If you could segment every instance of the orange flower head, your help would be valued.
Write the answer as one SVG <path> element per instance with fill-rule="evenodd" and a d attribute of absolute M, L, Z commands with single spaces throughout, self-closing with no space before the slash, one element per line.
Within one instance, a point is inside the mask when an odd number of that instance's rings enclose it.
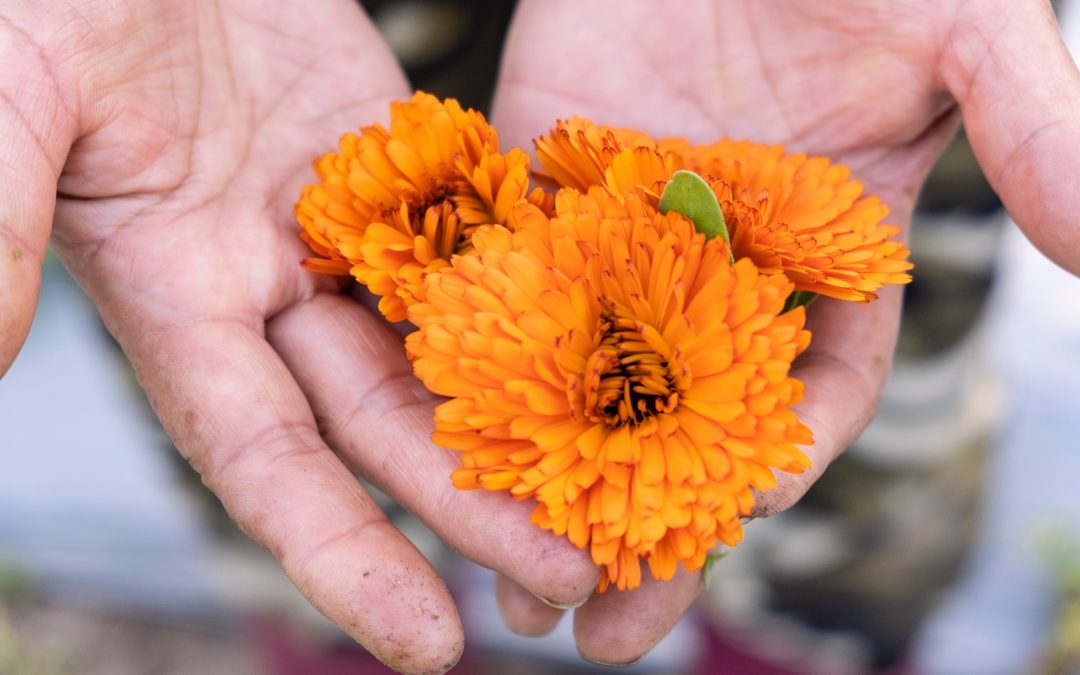
<path fill-rule="evenodd" d="M 482 226 L 472 235 L 476 255 L 462 256 L 426 277 L 426 300 L 409 307 L 410 320 L 420 328 L 406 340 L 416 373 L 430 390 L 451 399 L 436 408 L 434 441 L 461 453 L 461 465 L 451 477 L 459 488 L 509 491 L 515 498 L 536 500 L 532 521 L 586 549 L 605 572 L 598 590 L 639 586 L 643 558 L 656 579 L 671 579 L 680 563 L 689 571 L 698 571 L 717 542 L 735 546 L 742 537 L 740 517 L 751 512 L 755 490 L 775 487 L 774 470 L 801 472 L 810 462 L 796 446 L 813 440 L 790 407 L 802 398 L 803 384 L 789 375 L 790 363 L 810 343 L 803 308 L 781 313 L 793 284 L 783 275 L 761 275 L 750 259 L 731 264 L 721 239 L 706 240 L 685 217 L 673 212 L 663 216 L 636 193 L 619 198 L 596 186 L 586 194 L 562 189 L 552 218 L 528 203 L 514 207 L 509 228 Z"/>
<path fill-rule="evenodd" d="M 723 140 L 710 145 L 697 147 L 684 156 L 689 168 L 710 179 L 729 224 L 735 257 L 751 257 L 765 273 L 784 272 L 795 284 L 796 288 L 840 299 L 867 302 L 877 298 L 876 291 L 886 284 L 902 284 L 911 282 L 909 252 L 902 242 L 890 239 L 900 233 L 900 228 L 882 223 L 890 211 L 877 197 L 864 195 L 861 183 L 851 179 L 848 167 L 833 164 L 825 157 L 785 153 L 782 145 L 758 145 L 745 141 Z"/>
<path fill-rule="evenodd" d="M 668 139 L 658 142 L 646 134 L 632 129 L 596 125 L 581 117 L 573 117 L 568 120 L 560 120 L 548 134 L 534 140 L 538 159 L 543 167 L 543 174 L 562 187 L 569 187 L 585 192 L 592 186 L 602 184 L 606 170 L 610 167 L 614 156 L 624 150 L 639 148 L 647 148 L 661 151 L 670 169 L 669 174 L 683 167 L 680 158 L 680 152 L 689 146 L 684 139 Z"/>
<path fill-rule="evenodd" d="M 900 228 L 881 224 L 889 210 L 877 197 L 863 195 L 861 182 L 850 180 L 850 170 L 823 157 L 785 154 L 782 146 L 723 140 L 706 146 L 691 146 L 682 138 L 654 140 L 638 132 L 595 125 L 579 117 L 560 123 L 550 133 L 535 141 L 538 157 L 550 176 L 561 185 L 586 190 L 589 185 L 601 185 L 617 196 L 636 192 L 656 206 L 667 180 L 681 167 L 694 171 L 709 180 L 725 214 L 735 258 L 750 257 L 765 274 L 786 274 L 800 291 L 809 291 L 845 300 L 867 302 L 876 298 L 876 293 L 885 283 L 900 284 L 910 282 L 909 252 L 901 242 L 891 240 Z"/>
<path fill-rule="evenodd" d="M 447 264 L 450 256 L 471 250 L 471 235 L 479 224 L 505 224 L 514 205 L 527 197 L 529 156 L 518 148 L 501 154 L 496 132 L 478 111 L 464 110 L 453 98 L 443 101 L 419 91 L 407 102 L 391 103 L 389 130 L 379 123 L 341 137 L 338 151 L 325 154 L 313 164 L 320 182 L 305 186 L 296 208 L 301 235 L 317 255 L 304 261 L 305 268 L 318 273 L 351 274 L 380 297 L 379 308 L 391 322 L 406 318 L 406 307 L 422 297 L 424 275 Z M 537 190 L 527 198 L 539 206 L 550 208 L 550 198 Z"/>

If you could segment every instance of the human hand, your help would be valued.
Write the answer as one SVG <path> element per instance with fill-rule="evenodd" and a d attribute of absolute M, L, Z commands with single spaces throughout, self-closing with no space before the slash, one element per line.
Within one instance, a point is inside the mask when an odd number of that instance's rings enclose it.
<path fill-rule="evenodd" d="M 351 465 L 429 523 L 444 540 L 477 562 L 513 574 L 533 593 L 567 605 L 586 598 L 600 575 L 585 553 L 529 524 L 530 506 L 502 494 L 457 491 L 447 478 L 458 461 L 428 441 L 434 400 L 412 376 L 399 339 L 382 320 L 343 295 L 333 280 L 303 272 L 298 263 L 307 254 L 291 212 L 301 184 L 313 180 L 310 161 L 332 146 L 342 131 L 384 116 L 389 99 L 408 96 L 403 76 L 369 21 L 351 0 L 308 3 L 245 0 L 143 1 L 67 0 L 49 3 L 17 2 L 0 13 L 0 182 L 0 374 L 7 370 L 29 328 L 50 228 L 55 250 L 92 299 L 126 353 L 166 430 L 244 531 L 271 551 L 310 602 L 386 663 L 405 672 L 442 672 L 458 658 L 462 645 L 460 619 L 443 583 L 417 550 L 391 525 L 345 465 Z M 538 559 L 551 566 L 531 570 Z"/>
<path fill-rule="evenodd" d="M 638 128 L 656 137 L 681 136 L 703 144 L 724 136 L 785 145 L 789 151 L 826 155 L 851 167 L 854 176 L 892 208 L 888 222 L 907 227 L 919 188 L 962 117 L 983 170 L 1025 233 L 1053 260 L 1080 274 L 1080 195 L 1070 186 L 1080 166 L 1080 78 L 1059 36 L 1049 4 L 984 0 L 972 2 L 850 2 L 808 3 L 792 0 L 698 1 L 642 4 L 524 0 L 517 10 L 504 58 L 492 120 L 511 144 L 520 146 L 549 129 L 555 119 L 578 115 L 601 124 Z M 761 496 L 754 515 L 766 516 L 789 508 L 870 422 L 891 364 L 899 320 L 901 292 L 887 287 L 869 307 L 821 298 L 808 314 L 814 342 L 795 364 L 792 374 L 808 383 L 798 416 L 814 431 L 815 445 L 805 448 L 814 467 L 801 475 L 779 475 L 779 488 Z M 684 573 L 669 583 L 646 579 L 638 591 L 600 595 L 576 610 L 574 630 L 580 652 L 590 660 L 623 664 L 637 659 L 668 632 L 699 592 L 700 577 Z M 522 633 L 542 633 L 558 620 L 558 611 L 538 604 L 506 578 L 495 586 L 509 625 Z"/>

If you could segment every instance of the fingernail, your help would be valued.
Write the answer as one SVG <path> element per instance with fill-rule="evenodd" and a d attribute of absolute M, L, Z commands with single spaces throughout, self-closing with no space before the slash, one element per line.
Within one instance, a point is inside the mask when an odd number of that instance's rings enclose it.
<path fill-rule="evenodd" d="M 568 610 L 577 608 L 584 604 L 591 596 L 591 594 L 580 599 L 566 603 L 562 603 L 540 596 L 536 596 L 539 600 L 550 607 L 562 610 Z"/>
<path fill-rule="evenodd" d="M 627 668 L 636 665 L 642 660 L 643 656 L 640 656 L 629 662 L 608 662 L 582 655 L 582 658 L 597 665 L 615 668 Z"/>

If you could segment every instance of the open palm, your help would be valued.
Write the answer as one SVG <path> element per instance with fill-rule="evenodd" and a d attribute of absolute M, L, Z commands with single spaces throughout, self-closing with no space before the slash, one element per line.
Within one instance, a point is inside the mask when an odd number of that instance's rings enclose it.
<path fill-rule="evenodd" d="M 851 167 L 868 192 L 879 195 L 893 210 L 889 221 L 907 227 L 922 182 L 962 117 L 984 171 L 1028 236 L 1058 263 L 1080 274 L 1080 196 L 1070 185 L 1080 166 L 1080 78 L 1058 35 L 1047 3 L 992 0 L 894 2 L 886 0 L 817 3 L 794 0 L 747 0 L 633 3 L 525 0 L 518 8 L 504 60 L 493 117 L 502 134 L 516 145 L 547 131 L 555 119 L 579 115 L 598 123 L 638 128 L 656 137 L 679 136 L 704 144 L 725 136 L 786 145 L 788 150 L 826 155 Z M 807 383 L 807 395 L 798 412 L 815 433 L 815 445 L 806 449 L 815 469 L 799 476 L 782 475 L 779 488 L 760 498 L 757 515 L 774 513 L 796 502 L 831 461 L 854 440 L 871 419 L 891 363 L 899 319 L 901 293 L 892 288 L 870 307 L 823 299 L 809 313 L 814 342 L 795 365 L 794 374 Z M 700 579 L 685 574 L 670 583 L 648 582 L 638 591 L 600 596 L 575 611 L 575 635 L 584 656 L 611 664 L 634 661 L 666 633 L 697 594 Z M 541 607 L 505 578 L 499 588 L 510 624 L 523 632 L 537 632 L 557 620 L 557 610 Z"/>

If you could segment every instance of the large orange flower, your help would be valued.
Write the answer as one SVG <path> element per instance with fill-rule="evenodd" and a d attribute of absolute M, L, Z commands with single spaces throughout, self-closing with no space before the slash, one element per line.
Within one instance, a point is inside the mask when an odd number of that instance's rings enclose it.
<path fill-rule="evenodd" d="M 336 274 L 350 273 L 380 297 L 379 308 L 390 321 L 405 319 L 407 306 L 422 296 L 424 275 L 447 264 L 450 256 L 471 250 L 471 234 L 479 224 L 506 224 L 511 208 L 527 196 L 529 157 L 518 148 L 501 154 L 496 132 L 478 111 L 465 110 L 452 98 L 444 102 L 418 91 L 409 102 L 392 103 L 389 129 L 377 124 L 341 137 L 339 151 L 327 153 L 313 164 L 321 182 L 305 187 L 296 209 L 302 237 L 319 256 L 303 261 L 308 270 Z M 548 197 L 538 190 L 529 199 L 540 205 L 551 204 Z"/>
<path fill-rule="evenodd" d="M 863 195 L 861 182 L 850 180 L 850 170 L 823 157 L 784 153 L 781 145 L 759 145 L 744 141 L 723 140 L 707 146 L 691 146 L 683 139 L 652 140 L 642 134 L 598 126 L 577 117 L 569 123 L 561 122 L 552 132 L 536 141 L 538 156 L 548 175 L 561 185 L 582 189 L 582 183 L 601 184 L 616 194 L 642 190 L 656 203 L 668 178 L 681 167 L 697 172 L 710 182 L 725 214 L 736 258 L 751 257 L 764 273 L 785 273 L 799 289 L 842 299 L 866 302 L 876 298 L 876 291 L 887 283 L 900 284 L 910 282 L 908 252 L 903 243 L 891 240 L 900 228 L 881 224 L 889 210 L 877 197 Z"/>
<path fill-rule="evenodd" d="M 553 219 L 527 203 L 515 207 L 511 221 L 515 229 L 480 227 L 473 236 L 476 255 L 455 257 L 453 264 L 427 276 L 426 301 L 409 307 L 410 319 L 420 328 L 406 340 L 417 374 L 431 391 L 451 398 L 436 409 L 434 441 L 461 452 L 461 466 L 452 476 L 457 487 L 507 491 L 519 499 L 536 499 L 533 522 L 589 550 L 595 562 L 607 569 L 599 588 L 639 586 L 643 558 L 656 578 L 671 579 L 680 561 L 690 572 L 701 568 L 716 542 L 735 545 L 743 536 L 739 517 L 752 511 L 753 489 L 766 490 L 775 485 L 774 469 L 799 473 L 810 462 L 795 444 L 811 443 L 811 434 L 789 407 L 802 398 L 803 385 L 788 375 L 791 362 L 810 343 L 803 308 L 781 313 L 793 285 L 782 275 L 761 275 L 749 259 L 729 264 L 727 247 L 718 239 L 707 241 L 678 213 L 660 214 L 636 194 L 618 198 L 596 187 L 586 195 L 567 189 L 559 192 Z"/>

